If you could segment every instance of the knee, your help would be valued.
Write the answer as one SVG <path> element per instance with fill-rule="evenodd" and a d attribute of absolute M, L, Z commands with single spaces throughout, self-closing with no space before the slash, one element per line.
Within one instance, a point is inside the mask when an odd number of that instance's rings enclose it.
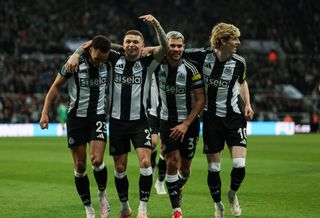
<path fill-rule="evenodd" d="M 79 173 L 84 173 L 86 170 L 86 166 L 85 162 L 81 161 L 77 161 L 75 164 L 75 171 Z"/>
<path fill-rule="evenodd" d="M 116 164 L 115 166 L 115 170 L 120 173 L 125 172 L 126 171 L 126 167 L 125 164 Z"/>
<path fill-rule="evenodd" d="M 169 169 L 175 170 L 178 169 L 178 159 L 173 157 L 174 158 L 167 158 L 166 160 L 168 170 Z"/>
<path fill-rule="evenodd" d="M 150 167 L 151 163 L 149 159 L 145 157 L 141 159 L 140 163 L 140 167 L 142 168 L 146 168 Z"/>
<path fill-rule="evenodd" d="M 244 168 L 246 164 L 245 161 L 246 163 L 246 159 L 244 158 L 232 158 L 232 163 L 234 168 Z"/>

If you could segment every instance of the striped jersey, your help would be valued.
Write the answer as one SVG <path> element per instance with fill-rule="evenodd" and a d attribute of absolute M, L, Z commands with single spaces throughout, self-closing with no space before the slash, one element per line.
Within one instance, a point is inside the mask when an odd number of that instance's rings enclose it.
<path fill-rule="evenodd" d="M 158 82 L 156 77 L 154 73 L 152 75 L 152 79 L 150 91 L 148 102 L 148 106 L 149 114 L 156 117 L 159 117 L 160 110 L 161 106 L 161 102 L 159 94 L 158 86 Z"/>
<path fill-rule="evenodd" d="M 156 68 L 155 73 L 158 83 L 159 93 L 161 101 L 160 119 L 163 120 L 175 122 L 181 122 L 185 120 L 191 111 L 193 107 L 193 90 L 195 89 L 204 87 L 203 81 L 201 75 L 193 64 L 186 60 L 182 59 L 178 67 L 174 69 L 170 68 L 167 64 L 162 64 Z"/>
<path fill-rule="evenodd" d="M 112 51 L 109 56 L 108 61 L 110 61 L 113 67 L 113 80 L 111 101 L 110 116 L 113 118 L 127 121 L 132 120 L 145 119 L 147 116 L 147 100 L 149 96 L 149 92 L 151 83 L 151 75 L 154 70 L 160 63 L 157 62 L 152 55 L 144 57 L 142 57 L 136 61 L 132 62 L 126 60 L 125 55 L 114 51 Z"/>
<path fill-rule="evenodd" d="M 79 65 L 79 71 L 74 73 L 66 73 L 64 66 L 59 73 L 64 77 L 68 79 L 68 92 L 69 98 L 68 115 L 76 117 L 87 117 L 93 115 L 101 115 L 105 114 L 106 98 L 106 92 L 110 85 L 109 86 L 111 71 L 111 66 L 107 63 L 103 64 L 98 68 L 94 66 L 88 61 L 90 55 L 86 52 L 80 56 Z"/>
<path fill-rule="evenodd" d="M 211 49 L 186 49 L 183 56 L 184 57 L 191 60 L 195 62 L 197 66 L 202 72 L 204 80 L 206 93 L 206 103 L 205 110 L 214 114 L 220 117 L 225 117 L 232 113 L 242 114 L 240 97 L 239 86 L 246 78 L 246 66 L 245 59 L 237 54 L 233 54 L 230 58 L 223 62 L 220 62 L 216 56 L 215 52 Z"/>

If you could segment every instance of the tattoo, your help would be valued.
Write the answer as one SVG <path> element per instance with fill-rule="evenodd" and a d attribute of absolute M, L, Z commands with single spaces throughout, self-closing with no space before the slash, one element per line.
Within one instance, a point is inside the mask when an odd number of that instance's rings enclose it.
<path fill-rule="evenodd" d="M 77 49 L 74 53 L 79 55 L 80 57 L 84 52 L 84 48 L 82 48 L 81 46 L 78 48 Z"/>
<path fill-rule="evenodd" d="M 160 45 L 154 52 L 153 55 L 157 61 L 162 61 L 162 60 L 164 57 L 168 48 L 168 42 L 165 31 L 164 31 L 159 22 L 157 22 L 154 26 L 155 29 L 157 34 L 158 41 Z"/>

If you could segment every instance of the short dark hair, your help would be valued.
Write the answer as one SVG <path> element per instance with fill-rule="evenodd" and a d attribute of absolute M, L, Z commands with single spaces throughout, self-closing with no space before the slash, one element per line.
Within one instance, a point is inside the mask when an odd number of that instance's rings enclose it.
<path fill-rule="evenodd" d="M 140 31 L 136 30 L 128 30 L 125 34 L 125 36 L 130 35 L 136 35 L 141 37 L 142 41 L 144 41 L 144 39 L 143 35 Z"/>
<path fill-rule="evenodd" d="M 92 40 L 92 47 L 96 49 L 98 49 L 102 52 L 106 53 L 107 52 L 111 49 L 111 40 L 107 37 L 103 35 L 96 35 Z"/>

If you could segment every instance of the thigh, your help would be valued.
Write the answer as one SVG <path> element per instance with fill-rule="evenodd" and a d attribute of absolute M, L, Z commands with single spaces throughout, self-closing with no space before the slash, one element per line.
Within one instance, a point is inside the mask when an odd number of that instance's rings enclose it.
<path fill-rule="evenodd" d="M 232 118 L 229 118 L 224 121 L 226 127 L 226 140 L 228 147 L 236 146 L 245 147 L 246 149 L 247 143 L 247 138 L 246 121 L 243 117 L 234 115 L 233 114 Z"/>
<path fill-rule="evenodd" d="M 89 141 L 94 140 L 96 140 L 103 141 L 105 144 L 107 136 L 106 135 L 106 123 L 105 116 L 103 115 L 98 115 L 96 116 L 88 117 L 89 121 L 89 130 L 90 136 Z"/>
<path fill-rule="evenodd" d="M 221 118 L 216 117 L 212 114 L 208 112 L 205 112 L 203 116 L 203 137 L 204 145 L 203 152 L 207 154 L 210 153 L 216 153 L 222 151 L 224 147 L 225 137 L 225 129 L 222 121 Z"/>
<path fill-rule="evenodd" d="M 196 148 L 199 138 L 200 124 L 199 119 L 196 119 L 189 127 L 187 133 L 186 132 L 186 137 L 180 150 L 180 155 L 185 159 L 191 159 L 194 157 L 196 150 Z"/>
<path fill-rule="evenodd" d="M 128 131 L 130 128 L 129 124 L 124 121 L 114 119 L 110 119 L 109 127 L 110 137 L 110 147 L 109 151 L 110 155 L 121 155 L 130 152 L 130 133 L 129 135 Z"/>
<path fill-rule="evenodd" d="M 151 149 L 152 147 L 151 139 L 151 135 L 148 123 L 146 119 L 141 119 L 143 120 L 134 121 L 130 129 L 130 132 L 132 143 L 135 149 L 140 148 L 146 148 Z"/>
<path fill-rule="evenodd" d="M 160 122 L 160 135 L 162 146 L 163 151 L 164 155 L 165 155 L 175 150 L 180 150 L 180 148 L 182 145 L 183 144 L 179 140 L 175 140 L 170 137 L 171 131 L 170 129 L 177 125 L 179 123 L 174 123 L 162 120 Z"/>
<path fill-rule="evenodd" d="M 85 145 L 89 140 L 90 136 L 90 134 L 87 129 L 90 124 L 89 120 L 86 118 L 73 117 L 69 116 L 67 122 L 67 131 L 68 147 L 73 148 L 71 147 L 76 147 L 81 145 Z"/>
<path fill-rule="evenodd" d="M 159 120 L 156 116 L 150 115 L 148 117 L 148 123 L 150 130 L 151 134 L 158 134 L 160 130 L 159 131 L 160 125 L 160 118 Z"/>

